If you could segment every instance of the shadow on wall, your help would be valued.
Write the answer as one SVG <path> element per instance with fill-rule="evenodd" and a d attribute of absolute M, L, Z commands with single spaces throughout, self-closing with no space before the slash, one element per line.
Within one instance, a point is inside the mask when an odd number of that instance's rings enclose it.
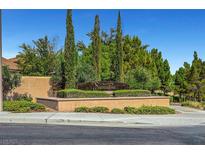
<path fill-rule="evenodd" d="M 23 76 L 21 79 L 21 84 L 13 90 L 13 94 L 8 97 L 16 97 L 20 96 L 25 95 L 32 97 L 34 102 L 36 101 L 36 97 L 42 97 L 46 98 L 54 96 L 53 92 L 53 88 L 52 84 L 51 77 L 47 77 L 31 76 Z"/>

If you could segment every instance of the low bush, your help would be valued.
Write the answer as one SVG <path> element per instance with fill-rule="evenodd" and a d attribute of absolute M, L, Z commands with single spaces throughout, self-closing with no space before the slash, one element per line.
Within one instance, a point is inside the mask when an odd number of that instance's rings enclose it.
<path fill-rule="evenodd" d="M 86 107 L 82 106 L 84 107 L 79 107 L 75 108 L 75 112 L 89 112 L 90 109 L 87 107 Z"/>
<path fill-rule="evenodd" d="M 103 107 L 99 106 L 101 107 L 93 107 L 89 109 L 89 112 L 96 112 L 105 113 L 109 112 L 109 109 L 107 107 Z"/>
<path fill-rule="evenodd" d="M 125 107 L 124 110 L 126 113 L 132 114 L 136 114 L 137 112 L 137 108 L 133 107 Z"/>
<path fill-rule="evenodd" d="M 23 101 L 6 101 L 3 103 L 4 107 L 4 111 L 19 112 L 35 112 L 33 111 L 42 112 L 46 110 L 46 109 L 44 105 L 35 103 L 29 101 L 25 101 L 25 100 Z"/>
<path fill-rule="evenodd" d="M 156 106 L 143 106 L 138 108 L 132 107 L 125 107 L 124 109 L 126 113 L 133 114 L 175 114 L 175 110 L 168 107 Z"/>
<path fill-rule="evenodd" d="M 107 93 L 102 91 L 88 91 L 84 90 L 72 89 L 63 89 L 65 90 L 61 90 L 57 92 L 57 97 L 64 98 L 92 98 L 103 97 L 107 97 L 111 96 Z"/>
<path fill-rule="evenodd" d="M 124 110 L 117 108 L 113 108 L 111 111 L 111 113 L 120 114 L 124 114 L 126 112 Z"/>
<path fill-rule="evenodd" d="M 94 107 L 88 108 L 90 107 L 81 106 L 83 107 L 79 107 L 75 108 L 75 112 L 92 112 L 97 113 L 97 112 L 101 113 L 105 113 L 109 112 L 109 109 L 107 107 L 97 106 L 99 107 Z"/>
<path fill-rule="evenodd" d="M 134 107 L 125 107 L 123 111 L 123 109 L 115 108 L 114 107 L 111 111 L 111 113 L 120 114 L 126 114 L 124 113 L 131 114 L 175 114 L 175 110 L 168 107 L 156 106 L 143 106 L 138 108 Z M 108 113 L 109 111 L 110 110 L 106 107 L 94 107 L 90 108 L 86 107 L 77 107 L 79 108 L 75 108 L 75 112 L 86 112 L 103 113 Z"/>
<path fill-rule="evenodd" d="M 24 94 L 14 94 L 13 99 L 13 100 L 18 101 L 22 101 L 23 100 L 28 101 L 32 101 L 33 99 L 30 95 Z"/>
<path fill-rule="evenodd" d="M 181 106 L 185 106 L 194 108 L 201 109 L 205 110 L 205 103 L 198 102 L 188 101 L 187 102 L 183 102 L 182 101 Z"/>
<path fill-rule="evenodd" d="M 140 96 L 151 96 L 151 92 L 147 90 L 117 90 L 113 92 L 113 96 L 118 97 L 134 97 L 137 96 L 135 97 Z"/>

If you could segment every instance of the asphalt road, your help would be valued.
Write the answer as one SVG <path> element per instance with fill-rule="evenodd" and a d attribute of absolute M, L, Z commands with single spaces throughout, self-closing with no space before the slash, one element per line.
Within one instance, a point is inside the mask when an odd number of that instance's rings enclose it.
<path fill-rule="evenodd" d="M 111 145 L 121 144 L 125 145 L 130 144 L 136 145 L 138 144 L 142 145 L 147 144 L 161 145 L 172 144 L 177 144 L 181 145 L 183 144 L 187 145 L 192 144 L 205 144 L 205 126 L 186 127 L 152 128 L 121 128 L 101 127 L 79 126 L 52 125 L 45 125 L 23 124 L 0 124 L 0 144 L 8 145 L 9 144 L 14 145 L 18 144 L 25 145 L 38 144 L 36 145 L 42 144 L 57 145 L 55 144 L 64 145 L 70 145 L 74 144 L 87 145 L 94 145 L 98 144 L 103 145 Z"/>

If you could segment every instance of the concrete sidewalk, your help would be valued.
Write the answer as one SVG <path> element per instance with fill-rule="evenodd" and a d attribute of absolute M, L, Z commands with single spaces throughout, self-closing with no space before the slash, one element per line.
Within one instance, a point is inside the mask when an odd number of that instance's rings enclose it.
<path fill-rule="evenodd" d="M 119 114 L 113 114 L 91 113 L 76 113 L 54 112 L 50 112 L 28 113 L 20 113 L 0 112 L 0 123 L 26 123 L 47 124 L 71 125 L 75 125 L 98 126 L 121 127 L 148 127 L 161 126 L 159 127 L 166 126 L 186 126 L 201 125 L 205 125 L 205 111 L 198 110 L 184 107 L 176 106 L 172 106 L 177 112 L 181 112 L 179 114 L 171 115 L 141 115 Z"/>

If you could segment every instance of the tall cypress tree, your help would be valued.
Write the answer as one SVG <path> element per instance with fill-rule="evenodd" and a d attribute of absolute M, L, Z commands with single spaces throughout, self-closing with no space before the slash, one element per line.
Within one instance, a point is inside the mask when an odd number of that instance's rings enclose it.
<path fill-rule="evenodd" d="M 117 27 L 116 42 L 116 59 L 115 74 L 116 81 L 118 81 L 122 82 L 123 80 L 123 53 L 122 38 L 122 33 L 121 20 L 120 11 L 118 14 Z"/>
<path fill-rule="evenodd" d="M 65 72 L 66 84 L 66 88 L 75 88 L 76 76 L 76 72 L 77 56 L 75 48 L 74 32 L 74 28 L 72 22 L 72 10 L 68 10 L 67 12 L 66 25 L 66 32 L 65 47 L 64 51 L 65 67 Z"/>
<path fill-rule="evenodd" d="M 100 29 L 100 24 L 99 17 L 97 14 L 95 17 L 95 21 L 93 34 L 92 38 L 93 52 L 93 63 L 96 76 L 96 80 L 99 81 L 101 80 L 101 44 Z"/>

